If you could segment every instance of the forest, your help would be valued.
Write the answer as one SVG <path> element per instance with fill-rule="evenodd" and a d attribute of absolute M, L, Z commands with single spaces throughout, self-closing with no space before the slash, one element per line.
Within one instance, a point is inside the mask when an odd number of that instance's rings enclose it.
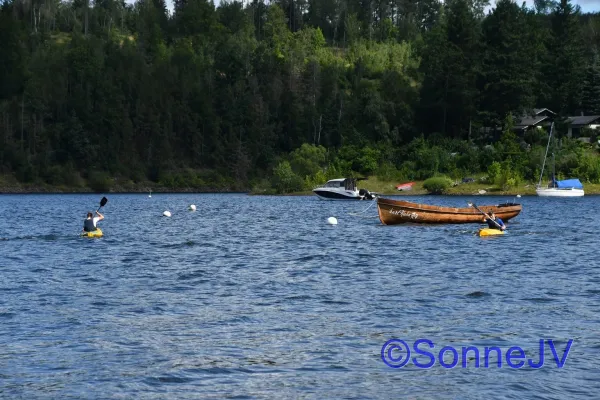
<path fill-rule="evenodd" d="M 508 0 L 500 0 L 490 9 L 486 0 L 267 0 L 237 1 L 175 0 L 172 12 L 163 0 L 139 0 L 131 4 L 118 0 L 0 0 L 0 187 L 20 184 L 38 188 L 90 188 L 97 191 L 130 190 L 148 186 L 174 190 L 295 192 L 309 189 L 331 177 L 370 176 L 396 181 L 445 175 L 455 180 L 470 174 L 486 173 L 490 182 L 505 186 L 537 180 L 548 137 L 547 129 L 514 132 L 515 121 L 535 108 L 547 108 L 556 113 L 556 170 L 559 175 L 573 175 L 585 182 L 600 183 L 600 164 L 594 131 L 590 145 L 566 137 L 566 116 L 600 115 L 600 13 L 584 13 L 569 1 L 536 0 L 534 8 Z"/>

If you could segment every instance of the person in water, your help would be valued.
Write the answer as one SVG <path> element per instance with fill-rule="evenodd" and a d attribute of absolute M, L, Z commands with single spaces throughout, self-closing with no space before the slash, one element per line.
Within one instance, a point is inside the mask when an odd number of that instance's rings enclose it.
<path fill-rule="evenodd" d="M 105 218 L 104 217 L 104 216 L 97 211 L 96 210 L 97 217 L 93 217 L 93 214 L 90 212 L 87 213 L 87 217 L 84 221 L 84 225 L 83 230 L 85 232 L 92 232 L 96 230 L 97 228 L 97 223 Z"/>
<path fill-rule="evenodd" d="M 501 230 L 503 231 L 507 228 L 506 227 L 503 221 L 492 212 L 489 212 L 483 220 L 483 222 L 487 222 L 489 228 L 492 229 L 498 229 L 498 225 L 499 225 Z M 497 226 L 494 222 L 494 221 L 498 224 Z"/>

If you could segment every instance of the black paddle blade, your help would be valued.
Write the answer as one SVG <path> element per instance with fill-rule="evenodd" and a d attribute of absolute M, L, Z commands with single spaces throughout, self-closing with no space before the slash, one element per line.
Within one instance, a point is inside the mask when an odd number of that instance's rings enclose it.
<path fill-rule="evenodd" d="M 109 200 L 105 197 L 103 197 L 100 202 L 100 207 L 103 207 L 108 201 Z"/>

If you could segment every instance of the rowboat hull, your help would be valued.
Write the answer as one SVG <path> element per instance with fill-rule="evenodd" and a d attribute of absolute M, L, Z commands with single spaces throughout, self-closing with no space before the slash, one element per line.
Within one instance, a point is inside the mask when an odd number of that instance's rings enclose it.
<path fill-rule="evenodd" d="M 395 200 L 384 198 L 377 198 L 378 213 L 381 222 L 385 225 L 393 225 L 407 223 L 446 224 L 479 223 L 483 223 L 483 217 L 481 213 L 474 208 L 468 207 L 462 208 L 446 207 L 415 203 L 401 200 Z M 498 205 L 478 206 L 481 210 L 487 213 L 494 212 L 497 217 L 501 218 L 505 222 L 515 217 L 521 212 L 522 208 L 521 204 L 508 203 Z"/>

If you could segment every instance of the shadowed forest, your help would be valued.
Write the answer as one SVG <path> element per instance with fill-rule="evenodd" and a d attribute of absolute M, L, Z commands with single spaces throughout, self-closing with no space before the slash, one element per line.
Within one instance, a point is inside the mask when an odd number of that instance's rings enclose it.
<path fill-rule="evenodd" d="M 288 192 L 305 190 L 330 178 L 364 175 L 392 181 L 421 180 L 441 175 L 456 179 L 471 174 L 485 174 L 489 182 L 504 187 L 537 180 L 548 137 L 547 129 L 514 132 L 515 121 L 535 108 L 547 108 L 558 114 L 553 145 L 558 176 L 576 176 L 584 182 L 600 183 L 600 169 L 595 131 L 588 132 L 591 144 L 567 138 L 565 116 L 600 115 L 600 14 L 584 14 L 569 1 L 536 0 L 533 8 L 502 0 L 486 14 L 487 1 L 475 0 L 337 0 L 221 1 L 218 7 L 206 0 L 176 0 L 171 13 L 163 0 L 141 0 L 131 4 L 115 0 L 0 0 L 0 187 L 23 184 L 35 187 L 89 188 L 100 191 L 137 189 L 157 186 L 174 190 L 246 190 Z"/>

